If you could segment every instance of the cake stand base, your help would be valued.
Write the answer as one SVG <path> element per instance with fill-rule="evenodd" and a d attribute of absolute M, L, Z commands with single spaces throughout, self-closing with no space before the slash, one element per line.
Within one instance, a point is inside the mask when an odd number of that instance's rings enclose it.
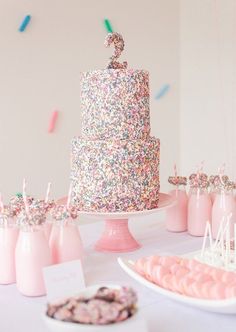
<path fill-rule="evenodd" d="M 159 193 L 159 202 L 158 207 L 151 210 L 136 211 L 130 212 L 94 212 L 80 211 L 79 214 L 85 216 L 97 219 L 101 219 L 105 220 L 105 227 L 102 234 L 100 238 L 95 245 L 95 249 L 98 251 L 119 253 L 124 252 L 128 252 L 136 250 L 140 248 L 141 246 L 135 239 L 131 233 L 128 226 L 128 219 L 140 216 L 146 216 L 166 209 L 172 206 L 176 203 L 175 199 L 171 196 L 167 194 L 163 193 Z M 67 196 L 56 201 L 59 204 L 66 204 L 67 200 Z"/>
<path fill-rule="evenodd" d="M 105 219 L 105 227 L 100 239 L 99 239 L 95 245 L 95 249 L 98 251 L 121 252 L 128 252 L 136 250 L 142 246 L 135 240 L 135 239 L 132 235 L 129 230 L 128 223 L 128 219 Z"/>

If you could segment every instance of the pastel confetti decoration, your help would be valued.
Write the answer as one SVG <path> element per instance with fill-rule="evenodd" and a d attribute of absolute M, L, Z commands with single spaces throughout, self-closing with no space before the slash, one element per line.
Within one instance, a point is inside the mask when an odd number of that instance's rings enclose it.
<path fill-rule="evenodd" d="M 108 19 L 104 19 L 104 24 L 106 29 L 108 33 L 112 33 L 113 31 L 110 21 Z"/>
<path fill-rule="evenodd" d="M 157 94 L 155 98 L 157 100 L 161 98 L 169 91 L 170 87 L 170 86 L 171 85 L 167 84 L 163 86 L 162 87 Z"/>
<path fill-rule="evenodd" d="M 48 133 L 52 133 L 54 131 L 56 123 L 58 116 L 58 111 L 54 111 L 52 114 L 49 125 L 48 129 Z"/>
<path fill-rule="evenodd" d="M 24 32 L 30 21 L 31 20 L 31 16 L 30 15 L 26 15 L 19 28 L 19 32 Z"/>

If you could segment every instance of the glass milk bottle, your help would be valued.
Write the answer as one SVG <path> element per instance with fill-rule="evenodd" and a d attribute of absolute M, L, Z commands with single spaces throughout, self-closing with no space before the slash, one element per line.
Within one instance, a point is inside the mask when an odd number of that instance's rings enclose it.
<path fill-rule="evenodd" d="M 15 261 L 15 249 L 19 230 L 15 222 L 14 217 L 9 217 L 1 212 L 0 215 L 0 284 L 11 284 L 16 282 Z"/>
<path fill-rule="evenodd" d="M 231 214 L 230 223 L 230 236 L 233 237 L 234 235 L 234 224 L 236 216 L 236 203 L 234 198 L 233 189 L 233 184 L 231 187 L 230 183 L 227 187 L 221 188 L 220 192 L 217 194 L 213 205 L 212 212 L 212 232 L 213 238 L 216 238 L 221 223 L 222 221 L 225 225 L 226 224 L 227 216 L 228 218 Z"/>
<path fill-rule="evenodd" d="M 49 241 L 49 244 L 52 256 L 53 262 L 55 264 L 73 260 L 82 259 L 83 255 L 83 248 L 81 239 L 78 227 L 76 220 L 77 215 L 74 214 L 69 211 L 66 206 L 60 206 L 56 207 L 53 213 L 55 220 L 52 229 Z"/>
<path fill-rule="evenodd" d="M 29 296 L 42 296 L 46 294 L 46 292 L 43 277 L 43 268 L 48 266 L 52 264 L 51 255 L 47 239 L 46 239 L 43 227 L 43 223 L 40 221 L 40 225 L 36 225 L 39 223 L 36 215 L 34 219 L 34 217 L 25 215 L 23 221 L 24 225 L 21 229 L 19 235 L 16 247 L 15 255 L 16 269 L 16 277 L 17 287 L 20 292 L 24 295 Z M 21 223 L 22 221 L 22 215 L 21 217 Z"/>
<path fill-rule="evenodd" d="M 187 230 L 187 215 L 188 197 L 186 193 L 185 187 L 187 183 L 187 179 L 185 177 L 181 177 L 177 176 L 179 177 L 169 177 L 169 183 L 170 183 L 174 186 L 172 190 L 169 191 L 169 193 L 175 200 L 176 201 L 174 206 L 167 209 L 166 212 L 166 228 L 168 231 L 175 232 L 183 232 Z"/>
<path fill-rule="evenodd" d="M 211 222 L 212 202 L 207 190 L 208 184 L 205 179 L 205 174 L 204 177 L 199 177 L 199 179 L 195 178 L 195 184 L 192 183 L 191 194 L 188 201 L 188 234 L 195 236 L 203 236 L 204 234 L 207 221 Z"/>

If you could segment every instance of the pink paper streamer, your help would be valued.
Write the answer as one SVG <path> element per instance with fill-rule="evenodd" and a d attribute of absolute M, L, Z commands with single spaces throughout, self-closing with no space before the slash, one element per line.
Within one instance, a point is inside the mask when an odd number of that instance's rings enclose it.
<path fill-rule="evenodd" d="M 48 129 L 48 133 L 52 133 L 54 131 L 56 123 L 58 116 L 58 111 L 53 111 L 53 113 L 52 113 Z"/>

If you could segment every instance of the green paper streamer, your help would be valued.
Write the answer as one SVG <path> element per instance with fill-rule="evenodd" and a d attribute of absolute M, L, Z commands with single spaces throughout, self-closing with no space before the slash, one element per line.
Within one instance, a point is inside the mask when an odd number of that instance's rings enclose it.
<path fill-rule="evenodd" d="M 104 24 L 108 33 L 112 33 L 113 31 L 112 27 L 109 20 L 108 19 L 104 19 Z"/>

